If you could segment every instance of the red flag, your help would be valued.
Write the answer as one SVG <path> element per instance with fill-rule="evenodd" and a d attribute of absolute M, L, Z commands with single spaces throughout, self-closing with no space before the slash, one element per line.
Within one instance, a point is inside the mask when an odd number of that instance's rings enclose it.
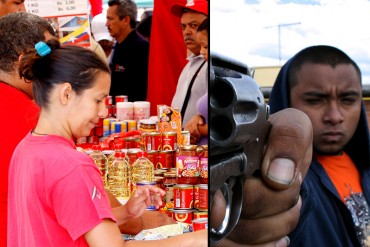
<path fill-rule="evenodd" d="M 91 13 L 92 17 L 93 17 L 98 14 L 102 13 L 102 10 L 103 0 L 89 0 L 91 7 Z"/>
<path fill-rule="evenodd" d="M 183 68 L 187 62 L 187 50 L 183 38 L 182 31 L 180 25 L 180 18 L 173 15 L 170 10 L 173 4 L 178 3 L 186 3 L 186 0 L 154 0 L 154 6 L 152 20 L 152 26 L 150 40 L 149 67 L 148 76 L 148 94 L 147 99 L 151 104 L 151 115 L 157 115 L 157 104 L 164 104 L 170 106 L 172 101 L 173 96 L 176 90 L 178 79 Z"/>

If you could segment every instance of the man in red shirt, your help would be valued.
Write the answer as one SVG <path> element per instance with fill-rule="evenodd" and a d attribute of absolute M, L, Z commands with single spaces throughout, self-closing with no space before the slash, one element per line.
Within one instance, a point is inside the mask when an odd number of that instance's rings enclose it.
<path fill-rule="evenodd" d="M 39 109 L 33 101 L 32 84 L 19 78 L 17 71 L 17 66 L 19 55 L 24 51 L 33 47 L 35 43 L 44 40 L 53 33 L 53 29 L 43 18 L 33 15 L 29 15 L 25 13 L 20 14 L 17 22 L 3 21 L 3 25 L 0 26 L 0 33 L 8 33 L 0 36 L 0 72 L 0 104 L 2 109 L 2 113 L 0 119 L 0 162 L 1 166 L 0 179 L 0 246 L 6 246 L 7 226 L 7 206 L 8 184 L 8 170 L 11 157 L 16 146 L 31 129 L 35 127 L 38 117 Z M 9 30 L 18 30 L 13 33 Z M 2 6 L 7 3 L 2 3 Z"/>

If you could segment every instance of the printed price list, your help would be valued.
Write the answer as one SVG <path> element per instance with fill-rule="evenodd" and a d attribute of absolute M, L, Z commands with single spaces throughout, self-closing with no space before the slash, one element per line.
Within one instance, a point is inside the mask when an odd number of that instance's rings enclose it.
<path fill-rule="evenodd" d="M 87 13 L 88 11 L 87 5 L 87 0 L 25 0 L 25 6 L 28 12 L 41 16 L 52 16 L 71 15 L 83 13 Z"/>

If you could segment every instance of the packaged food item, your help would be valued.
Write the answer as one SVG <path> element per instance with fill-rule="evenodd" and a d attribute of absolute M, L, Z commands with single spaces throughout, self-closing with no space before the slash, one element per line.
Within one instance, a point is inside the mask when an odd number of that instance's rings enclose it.
<path fill-rule="evenodd" d="M 176 141 L 179 146 L 184 145 L 184 138 L 182 135 L 182 126 L 181 113 L 179 109 L 175 108 L 165 105 L 158 105 L 157 107 L 158 121 L 158 132 L 162 133 L 165 132 L 175 132 L 176 134 L 177 141 Z"/>
<path fill-rule="evenodd" d="M 202 145 L 202 150 L 203 150 L 200 157 L 200 183 L 203 184 L 208 184 L 208 146 L 206 145 Z"/>
<path fill-rule="evenodd" d="M 198 184 L 199 180 L 199 157 L 196 152 L 197 145 L 188 145 L 186 146 L 181 146 L 176 156 L 176 182 L 179 184 L 191 184 L 193 185 Z"/>

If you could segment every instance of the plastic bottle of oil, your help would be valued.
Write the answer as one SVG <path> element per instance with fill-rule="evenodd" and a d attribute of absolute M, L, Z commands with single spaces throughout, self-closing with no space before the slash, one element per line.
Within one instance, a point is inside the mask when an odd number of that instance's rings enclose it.
<path fill-rule="evenodd" d="M 93 151 L 88 155 L 92 158 L 99 169 L 100 170 L 103 181 L 106 188 L 109 188 L 107 181 L 108 167 L 108 160 L 105 154 L 103 153 L 101 148 L 100 145 L 93 145 L 92 148 Z"/>
<path fill-rule="evenodd" d="M 131 167 L 126 158 L 125 157 L 125 153 L 121 151 L 115 151 L 115 158 L 111 164 L 109 168 L 109 178 L 108 182 L 111 193 L 119 199 L 128 199 L 131 194 Z"/>
<path fill-rule="evenodd" d="M 142 151 L 138 152 L 138 157 L 132 166 L 132 178 L 133 186 L 135 187 L 137 182 L 142 181 L 154 181 L 154 166 L 152 162 L 148 159 L 146 158 L 147 154 L 145 151 Z"/>

